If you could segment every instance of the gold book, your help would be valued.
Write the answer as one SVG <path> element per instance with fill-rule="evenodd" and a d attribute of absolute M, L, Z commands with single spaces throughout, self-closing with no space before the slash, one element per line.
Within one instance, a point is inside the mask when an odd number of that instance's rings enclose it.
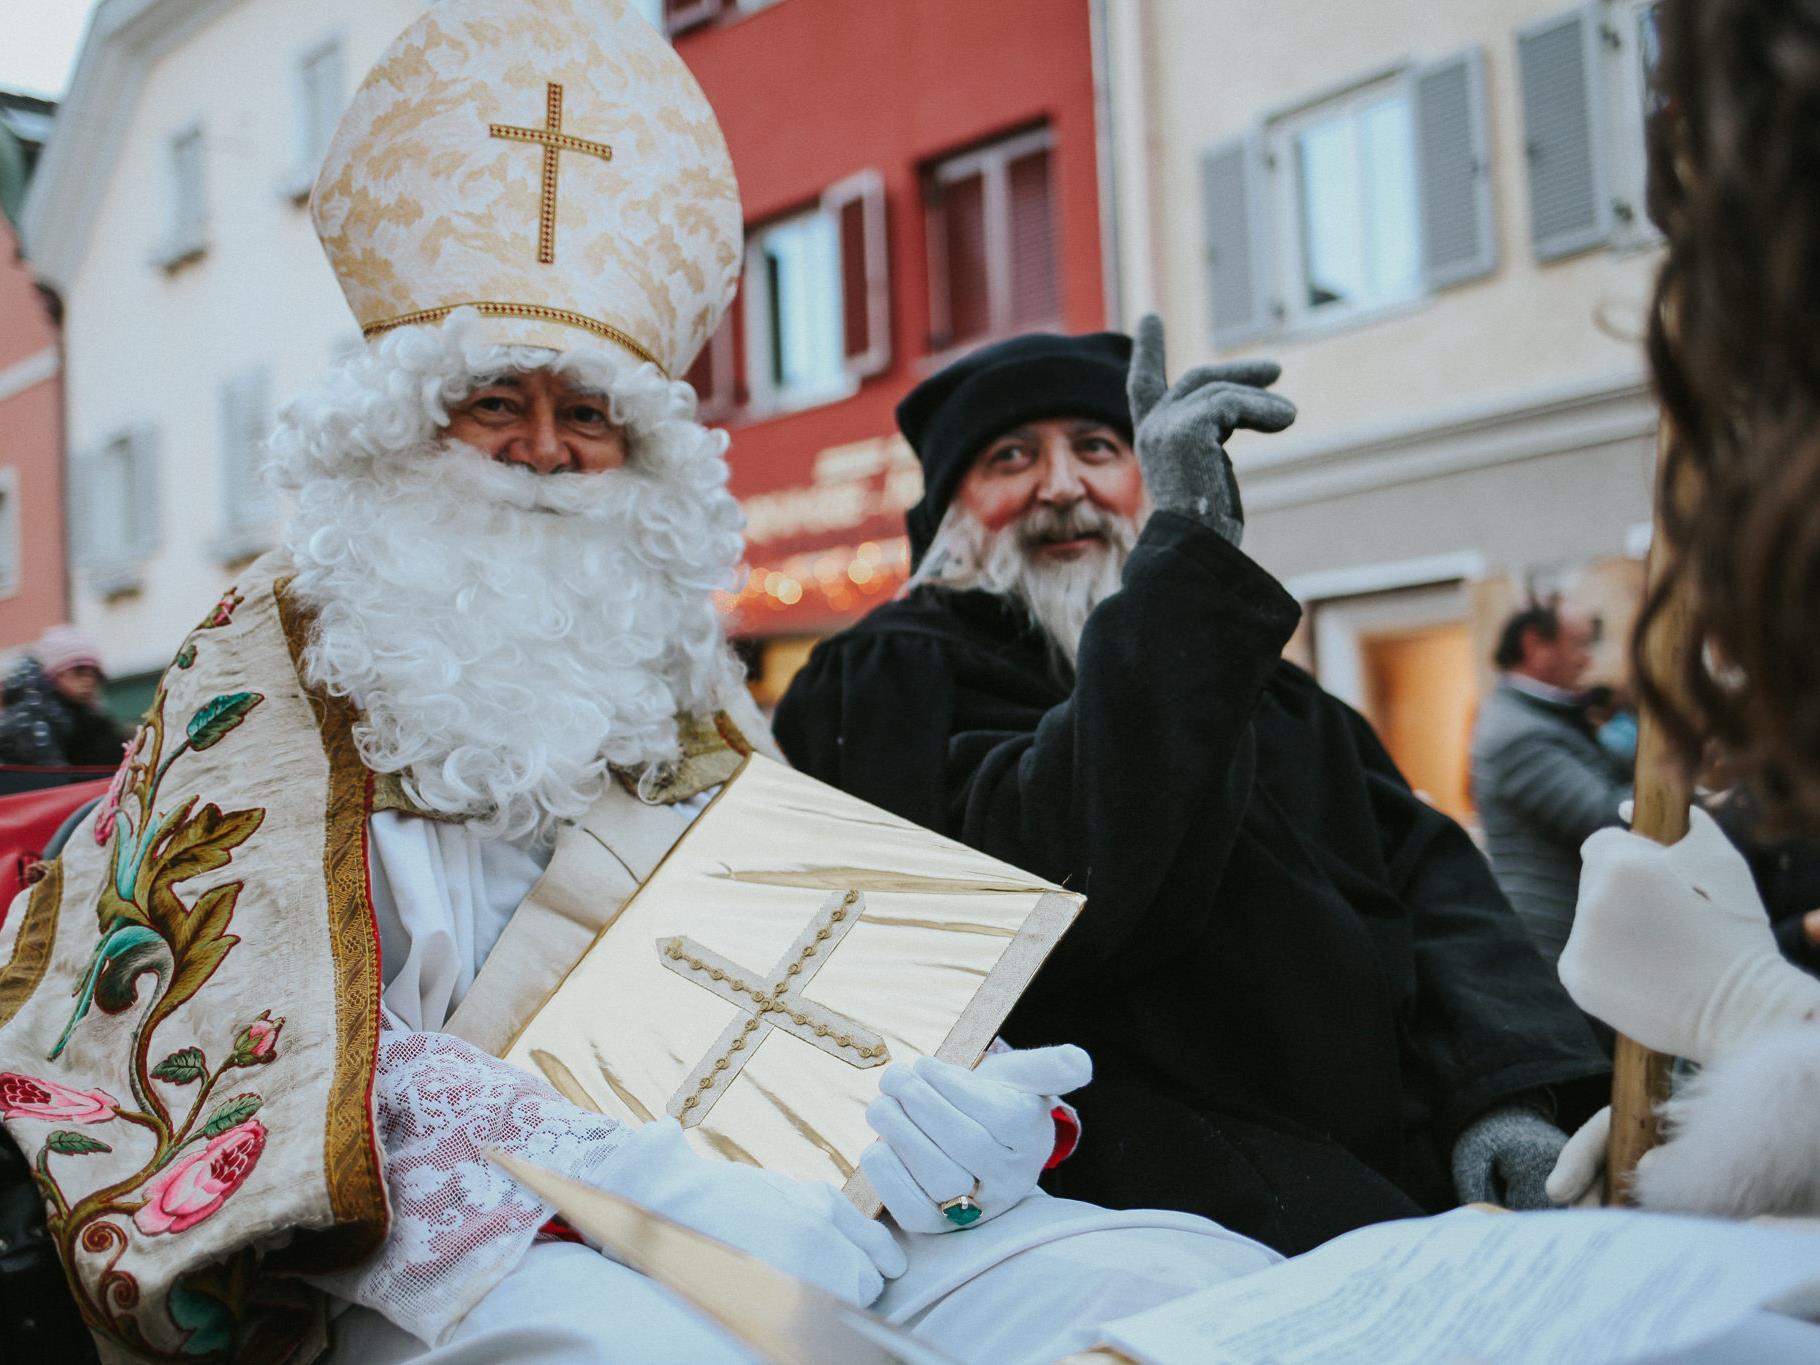
<path fill-rule="evenodd" d="M 676 1116 L 697 1149 L 799 1178 L 835 1182 L 864 1212 L 877 1213 L 879 1203 L 856 1163 L 874 1137 L 863 1116 L 885 1064 L 929 1055 L 967 1066 L 976 1064 L 1040 966 L 1082 907 L 1083 897 L 896 817 L 760 755 L 745 762 L 519 1033 L 506 1059 L 543 1076 L 574 1101 L 633 1122 Z"/>

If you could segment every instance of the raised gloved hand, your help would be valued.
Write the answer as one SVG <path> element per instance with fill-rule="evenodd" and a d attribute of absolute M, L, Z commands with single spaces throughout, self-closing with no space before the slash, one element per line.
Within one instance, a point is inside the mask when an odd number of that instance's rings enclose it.
<path fill-rule="evenodd" d="M 1539 1113 L 1523 1105 L 1509 1105 L 1490 1110 L 1464 1129 L 1454 1145 L 1452 1173 L 1461 1203 L 1485 1202 L 1516 1210 L 1546 1209 L 1552 1205 L 1545 1186 L 1569 1137 Z"/>
<path fill-rule="evenodd" d="M 868 1122 L 881 1138 L 862 1155 L 860 1164 L 895 1220 L 908 1232 L 943 1233 L 999 1216 L 1032 1192 L 1055 1147 L 1054 1111 L 1059 1097 L 1091 1080 L 1091 1061 L 1081 1048 L 1064 1045 L 990 1054 L 971 1070 L 925 1056 L 913 1064 L 895 1063 L 881 1076 L 881 1096 L 867 1109 Z M 961 1204 L 955 1218 L 944 1213 L 940 1205 L 969 1195 L 978 1213 Z"/>
<path fill-rule="evenodd" d="M 688 1146 L 676 1121 L 666 1118 L 646 1124 L 617 1150 L 611 1163 L 589 1175 L 592 1183 L 750 1254 L 775 1267 L 859 1305 L 868 1305 L 880 1295 L 885 1281 L 904 1273 L 905 1255 L 885 1226 L 862 1216 L 839 1192 L 827 1184 L 800 1182 L 747 1166 L 700 1156 Z"/>
<path fill-rule="evenodd" d="M 1607 1105 L 1580 1126 L 1565 1144 L 1546 1183 L 1546 1192 L 1550 1202 L 1558 1206 L 1584 1207 L 1601 1205 L 1604 1199 L 1606 1158 L 1611 1122 L 1611 1108 Z"/>
<path fill-rule="evenodd" d="M 1163 323 L 1156 314 L 1147 314 L 1138 324 L 1128 376 L 1128 394 L 1133 418 L 1136 453 L 1152 508 L 1185 514 L 1207 525 L 1235 545 L 1241 542 L 1244 516 L 1236 478 L 1223 445 L 1235 428 L 1270 432 L 1282 431 L 1292 423 L 1297 411 L 1289 400 L 1264 391 L 1281 373 L 1275 362 L 1256 360 L 1195 367 L 1170 386 L 1166 378 Z"/>
<path fill-rule="evenodd" d="M 1563 984 L 1582 1008 L 1653 1050 L 1710 1063 L 1771 1028 L 1820 1015 L 1820 982 L 1788 963 L 1780 954 L 1748 865 L 1708 814 L 1695 808 L 1687 836 L 1670 847 L 1622 830 L 1603 830 L 1586 840 L 1574 925 L 1557 967 Z"/>

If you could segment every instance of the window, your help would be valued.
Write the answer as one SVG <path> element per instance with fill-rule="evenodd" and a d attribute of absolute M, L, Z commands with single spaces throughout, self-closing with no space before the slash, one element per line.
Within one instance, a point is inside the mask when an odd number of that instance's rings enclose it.
<path fill-rule="evenodd" d="M 72 457 L 70 492 L 75 521 L 76 560 L 87 570 L 94 590 L 104 594 L 137 588 L 142 564 L 157 549 L 159 534 L 159 507 L 156 436 L 149 428 L 141 428 L 116 434 L 97 449 Z"/>
<path fill-rule="evenodd" d="M 157 263 L 167 269 L 172 269 L 201 255 L 206 248 L 206 222 L 207 218 L 205 144 L 201 126 L 193 126 L 171 138 L 167 152 L 167 189 L 166 236 L 156 255 Z"/>
<path fill-rule="evenodd" d="M 1248 134 L 1207 149 L 1202 155 L 1201 186 L 1208 311 L 1214 344 L 1229 347 L 1289 325 L 1321 327 L 1352 322 L 1492 272 L 1497 261 L 1488 144 L 1483 53 L 1474 47 L 1422 66 L 1391 72 L 1269 120 Z"/>
<path fill-rule="evenodd" d="M 749 237 L 743 291 L 743 350 L 746 398 L 759 412 L 798 408 L 841 398 L 852 392 L 860 380 L 884 370 L 889 362 L 889 281 L 886 260 L 885 202 L 882 176 L 866 170 L 828 189 L 816 207 L 755 229 Z M 725 397 L 724 384 L 712 375 L 716 346 L 711 342 L 701 396 Z M 719 342 L 719 361 L 731 359 L 731 341 Z"/>
<path fill-rule="evenodd" d="M 1061 321 L 1060 274 L 1053 206 L 1050 133 L 1040 129 L 932 165 L 926 175 L 932 335 L 931 349 L 941 351 Z"/>
<path fill-rule="evenodd" d="M 219 478 L 221 521 L 221 534 L 215 549 L 224 560 L 237 560 L 267 547 L 276 510 L 271 492 L 263 480 L 263 466 L 270 426 L 269 377 L 264 368 L 243 373 L 227 381 L 220 391 Z"/>
<path fill-rule="evenodd" d="M 23 561 L 20 534 L 19 483 L 17 467 L 0 468 L 0 597 L 15 596 L 21 587 Z"/>
<path fill-rule="evenodd" d="M 1290 319 L 1299 322 L 1386 307 L 1415 298 L 1423 292 L 1414 138 L 1413 97 L 1408 82 L 1397 80 L 1284 122 L 1272 131 L 1273 158 L 1282 176 L 1286 220 L 1295 224 L 1286 294 Z"/>
<path fill-rule="evenodd" d="M 307 52 L 298 63 L 296 83 L 296 162 L 286 187 L 287 195 L 297 202 L 307 200 L 342 114 L 345 87 L 343 54 L 339 40 L 332 40 Z"/>
<path fill-rule="evenodd" d="M 841 346 L 842 302 L 837 225 L 817 210 L 772 225 L 755 234 L 748 256 L 748 349 L 751 391 L 768 406 L 832 394 L 847 386 Z"/>

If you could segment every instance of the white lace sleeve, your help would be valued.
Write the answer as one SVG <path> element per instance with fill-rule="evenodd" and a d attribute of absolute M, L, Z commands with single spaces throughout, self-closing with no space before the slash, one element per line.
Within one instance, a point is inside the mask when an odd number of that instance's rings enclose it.
<path fill-rule="evenodd" d="M 514 1153 L 578 1179 L 589 1179 L 632 1132 L 608 1117 L 580 1109 L 533 1077 L 450 1035 L 387 1028 L 381 1035 L 375 1084 L 378 1127 L 391 1219 L 387 1241 L 373 1257 L 354 1269 L 313 1281 L 336 1298 L 371 1308 L 432 1346 L 516 1265 L 553 1211 L 480 1153 L 490 1147 Z"/>

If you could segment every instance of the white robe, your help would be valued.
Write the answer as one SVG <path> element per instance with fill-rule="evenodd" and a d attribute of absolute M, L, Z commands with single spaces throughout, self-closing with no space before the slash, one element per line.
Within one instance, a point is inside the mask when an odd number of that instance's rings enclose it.
<path fill-rule="evenodd" d="M 889 1285 L 873 1310 L 955 1360 L 1001 1361 L 1050 1359 L 1093 1344 L 1095 1325 L 1277 1262 L 1277 1253 L 1201 1218 L 1165 1211 L 1114 1212 L 1037 1193 L 993 1221 L 943 1237 L 897 1233 L 910 1261 L 907 1273 Z M 657 1285 L 591 1251 L 569 1244 L 537 1244 L 431 1349 L 372 1309 L 352 1308 L 337 1320 L 337 1359 L 362 1362 L 419 1361 L 448 1365 L 504 1359 L 549 1362 L 749 1359 L 727 1336 Z M 474 836 L 465 826 L 387 812 L 370 821 L 372 893 L 383 946 L 384 1005 L 391 1016 L 410 1030 L 437 1031 L 446 1024 L 507 923 L 547 863 L 547 854 Z M 676 805 L 679 834 L 708 798 Z"/>

